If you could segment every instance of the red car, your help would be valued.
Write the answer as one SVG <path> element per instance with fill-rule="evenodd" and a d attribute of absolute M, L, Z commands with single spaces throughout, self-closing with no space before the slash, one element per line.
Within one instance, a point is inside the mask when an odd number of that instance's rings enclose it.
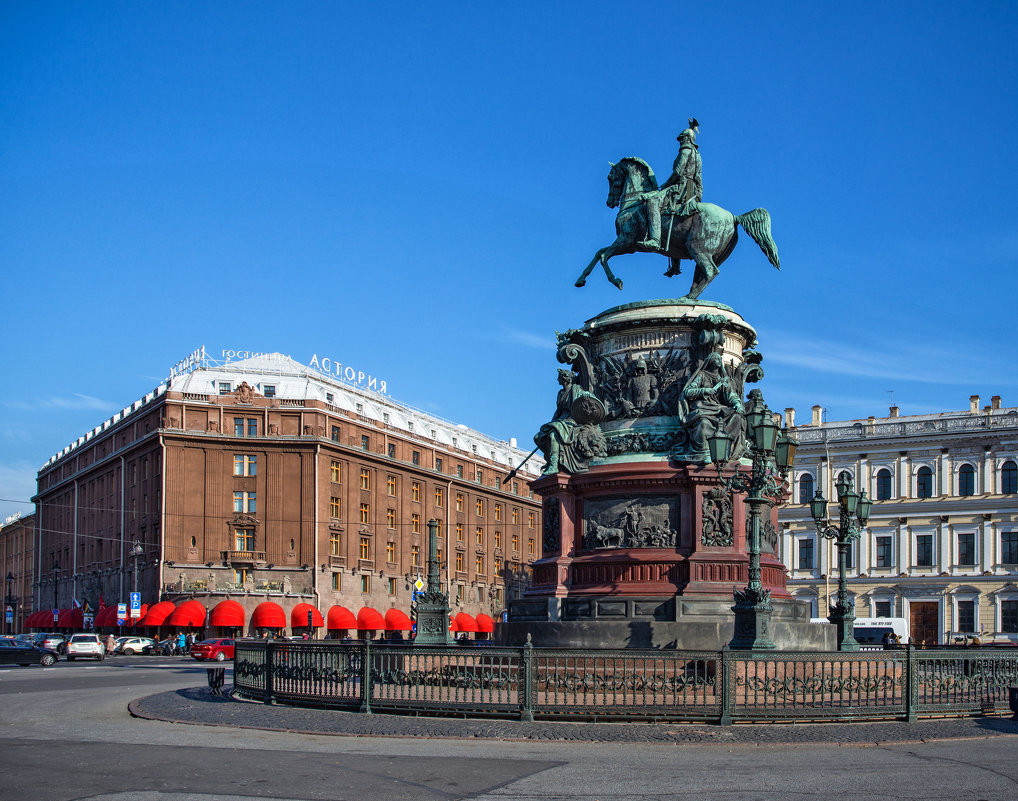
<path fill-rule="evenodd" d="M 234 660 L 235 644 L 233 639 L 217 638 L 219 639 L 208 639 L 195 643 L 191 646 L 190 653 L 193 658 L 200 660 L 210 659 L 217 661 L 223 661 L 227 659 Z"/>

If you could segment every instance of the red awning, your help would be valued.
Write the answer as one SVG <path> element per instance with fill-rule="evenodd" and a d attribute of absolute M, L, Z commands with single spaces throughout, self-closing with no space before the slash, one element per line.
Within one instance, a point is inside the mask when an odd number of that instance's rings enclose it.
<path fill-rule="evenodd" d="M 94 617 L 94 628 L 100 628 L 115 625 L 117 608 L 113 606 L 106 606 Z"/>
<path fill-rule="evenodd" d="M 327 630 L 354 630 L 358 628 L 357 620 L 351 611 L 342 606 L 334 605 L 328 610 L 327 617 Z"/>
<path fill-rule="evenodd" d="M 462 612 L 454 616 L 451 631 L 463 633 L 475 633 L 479 631 L 477 623 L 473 617 L 466 613 Z"/>
<path fill-rule="evenodd" d="M 413 626 L 412 621 L 405 613 L 398 609 L 393 608 L 386 611 L 384 618 L 385 625 L 385 629 L 389 631 L 413 631 Z"/>
<path fill-rule="evenodd" d="M 494 633 L 494 620 L 489 616 L 483 613 L 481 613 L 476 616 L 477 629 L 479 633 Z"/>
<path fill-rule="evenodd" d="M 252 626 L 259 628 L 279 628 L 281 629 L 286 627 L 286 617 L 282 608 L 277 603 L 267 601 L 258 605 L 254 610 L 251 618 Z"/>
<path fill-rule="evenodd" d="M 207 612 L 203 604 L 193 599 L 185 601 L 179 605 L 166 621 L 168 625 L 176 627 L 199 627 L 203 625 L 205 621 Z"/>
<path fill-rule="evenodd" d="M 312 612 L 312 621 L 313 627 L 324 627 L 325 623 L 323 618 L 319 610 L 309 603 L 301 603 L 292 608 L 290 616 L 291 628 L 306 628 L 308 621 L 308 613 Z"/>
<path fill-rule="evenodd" d="M 386 628 L 384 619 L 378 611 L 370 607 L 364 607 L 357 613 L 357 629 L 363 631 L 380 631 Z"/>
<path fill-rule="evenodd" d="M 238 628 L 243 628 L 245 620 L 245 615 L 243 607 L 237 602 L 232 600 L 224 600 L 215 606 L 210 615 L 210 624 L 213 626 Z"/>
<path fill-rule="evenodd" d="M 139 620 L 138 626 L 158 627 L 164 625 L 166 620 L 175 610 L 175 605 L 169 601 L 160 601 L 149 608 L 144 618 Z"/>
<path fill-rule="evenodd" d="M 68 609 L 61 610 L 59 616 L 57 626 L 65 628 L 83 628 L 83 611 L 79 608 Z"/>
<path fill-rule="evenodd" d="M 26 627 L 37 628 L 47 627 L 52 621 L 52 613 L 44 610 L 40 610 L 31 614 L 25 623 Z"/>

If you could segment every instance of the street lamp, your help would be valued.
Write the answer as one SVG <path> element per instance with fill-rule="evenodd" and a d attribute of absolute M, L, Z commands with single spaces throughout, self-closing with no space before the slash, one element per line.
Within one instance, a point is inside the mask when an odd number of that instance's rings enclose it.
<path fill-rule="evenodd" d="M 6 575 L 7 589 L 5 611 L 5 633 L 10 634 L 13 626 L 13 604 L 12 585 L 14 578 L 11 572 Z M 10 624 L 6 623 L 7 616 L 6 614 L 7 608 L 10 608 L 12 616 Z"/>
<path fill-rule="evenodd" d="M 827 539 L 834 540 L 838 551 L 838 587 L 837 602 L 830 607 L 828 621 L 837 627 L 838 651 L 857 651 L 861 648 L 853 636 L 855 601 L 849 597 L 847 586 L 847 575 L 848 551 L 852 542 L 858 540 L 867 524 L 873 501 L 867 497 L 864 489 L 861 494 L 853 491 L 853 478 L 846 472 L 842 472 L 835 485 L 838 495 L 839 517 L 837 526 L 827 518 L 828 502 L 819 489 L 810 504 L 811 512 L 819 535 Z"/>
<path fill-rule="evenodd" d="M 735 615 L 734 636 L 729 646 L 734 649 L 767 650 L 777 648 L 770 635 L 770 591 L 763 588 L 760 561 L 760 541 L 762 512 L 781 497 L 786 476 L 793 463 L 798 441 L 785 430 L 780 430 L 764 401 L 761 390 L 754 389 L 749 394 L 745 412 L 747 427 L 746 435 L 752 461 L 751 472 L 747 475 L 737 468 L 731 477 L 725 481 L 725 492 L 746 492 L 745 502 L 750 514 L 748 584 L 744 590 L 735 590 L 733 611 Z M 731 455 L 732 439 L 719 427 L 707 438 L 710 455 L 720 476 Z"/>
<path fill-rule="evenodd" d="M 144 554 L 144 550 L 139 541 L 135 540 L 132 548 L 130 552 L 134 559 L 134 565 L 132 589 L 134 593 L 137 593 L 138 571 L 138 557 Z"/>
<path fill-rule="evenodd" d="M 58 610 L 58 575 L 61 569 L 57 561 L 52 566 L 54 589 L 54 595 L 53 610 Z"/>

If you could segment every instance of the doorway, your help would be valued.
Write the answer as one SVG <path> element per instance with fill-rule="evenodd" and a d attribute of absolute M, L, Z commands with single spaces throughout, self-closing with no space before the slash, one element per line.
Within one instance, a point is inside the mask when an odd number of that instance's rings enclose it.
<path fill-rule="evenodd" d="M 939 602 L 913 602 L 909 603 L 910 629 L 911 642 L 915 645 L 937 645 L 939 638 Z"/>

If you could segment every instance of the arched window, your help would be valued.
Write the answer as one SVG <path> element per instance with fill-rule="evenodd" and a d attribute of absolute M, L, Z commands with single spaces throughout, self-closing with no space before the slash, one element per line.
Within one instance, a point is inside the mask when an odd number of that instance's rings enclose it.
<path fill-rule="evenodd" d="M 799 480 L 799 503 L 804 504 L 810 503 L 814 496 L 814 483 L 812 475 L 808 474 L 803 474 Z"/>
<path fill-rule="evenodd" d="M 1013 494 L 1018 493 L 1018 465 L 1013 461 L 1006 461 L 1001 468 L 1001 492 L 1004 494 Z"/>
<path fill-rule="evenodd" d="M 876 489 L 875 500 L 879 501 L 890 500 L 892 496 L 892 475 L 889 469 L 883 468 L 878 471 L 876 479 Z"/>
<path fill-rule="evenodd" d="M 975 471 L 973 466 L 969 464 L 962 464 L 958 473 L 958 479 L 959 495 L 964 496 L 970 496 L 975 494 Z"/>
<path fill-rule="evenodd" d="M 918 498 L 929 498 L 933 497 L 933 474 L 931 468 L 924 466 L 917 471 L 916 493 Z"/>

